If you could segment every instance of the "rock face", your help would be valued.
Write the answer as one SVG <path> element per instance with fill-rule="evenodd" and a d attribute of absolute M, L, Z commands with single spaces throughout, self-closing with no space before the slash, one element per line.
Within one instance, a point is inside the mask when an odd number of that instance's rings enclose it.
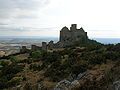
<path fill-rule="evenodd" d="M 71 85 L 71 82 L 67 80 L 63 80 L 59 82 L 54 89 L 55 90 L 69 90 Z"/>
<path fill-rule="evenodd" d="M 76 43 L 85 43 L 88 39 L 87 32 L 84 31 L 82 27 L 79 29 L 77 29 L 77 25 L 76 24 L 72 24 L 70 28 L 70 31 L 66 26 L 61 29 L 60 34 L 60 38 L 59 42 L 61 45 L 61 47 L 63 47 L 75 44 Z"/>
<path fill-rule="evenodd" d="M 120 81 L 117 81 L 113 83 L 113 89 L 116 90 L 120 90 Z"/>
<path fill-rule="evenodd" d="M 54 90 L 74 90 L 74 89 L 79 87 L 80 85 L 79 80 L 87 74 L 87 72 L 83 72 L 85 73 L 81 73 L 75 78 L 73 78 L 75 79 L 71 81 L 67 80 L 63 80 L 59 82 L 58 83 L 55 87 Z"/>
<path fill-rule="evenodd" d="M 80 86 L 79 81 L 77 80 L 75 80 L 71 82 L 67 80 L 63 80 L 59 82 L 54 89 L 55 90 L 74 90 L 74 88 L 76 88 Z"/>

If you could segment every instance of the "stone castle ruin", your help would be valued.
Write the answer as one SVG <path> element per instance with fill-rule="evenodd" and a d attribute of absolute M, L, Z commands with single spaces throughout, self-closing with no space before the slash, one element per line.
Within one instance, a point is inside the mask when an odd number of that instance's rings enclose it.
<path fill-rule="evenodd" d="M 31 49 L 34 51 L 39 49 L 46 50 L 50 50 L 56 48 L 63 48 L 69 46 L 71 46 L 77 44 L 81 44 L 86 43 L 88 39 L 87 32 L 86 33 L 82 27 L 79 29 L 77 29 L 77 24 L 72 24 L 69 30 L 66 26 L 64 27 L 60 30 L 60 34 L 59 41 L 56 43 L 55 43 L 52 41 L 50 41 L 47 45 L 47 42 L 42 42 L 42 47 L 36 46 L 37 45 L 32 45 Z M 24 50 L 25 52 L 25 48 L 23 48 Z"/>
<path fill-rule="evenodd" d="M 61 29 L 60 34 L 60 38 L 59 42 L 61 45 L 61 47 L 64 47 L 74 45 L 76 43 L 85 43 L 88 39 L 87 32 L 84 31 L 82 27 L 79 29 L 77 29 L 77 25 L 76 24 L 72 24 L 70 28 L 70 31 L 66 26 Z"/>
<path fill-rule="evenodd" d="M 88 39 L 87 32 L 86 33 L 82 27 L 79 29 L 77 29 L 77 24 L 72 24 L 70 28 L 70 31 L 66 26 L 64 27 L 60 30 L 60 37 L 58 42 L 54 44 L 53 41 L 50 41 L 48 45 L 49 47 L 54 48 L 65 48 L 63 47 L 71 46 L 75 44 L 81 44 L 86 43 Z"/>

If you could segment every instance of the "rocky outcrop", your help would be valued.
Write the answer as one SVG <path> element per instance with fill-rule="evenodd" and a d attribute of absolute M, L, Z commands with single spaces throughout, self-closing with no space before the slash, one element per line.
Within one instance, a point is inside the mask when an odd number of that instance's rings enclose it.
<path fill-rule="evenodd" d="M 81 87 L 80 86 L 79 80 L 86 75 L 87 75 L 87 72 L 83 72 L 85 73 L 80 73 L 73 81 L 65 80 L 63 80 L 59 82 L 58 83 L 55 87 L 54 90 L 73 90 L 75 88 Z"/>
<path fill-rule="evenodd" d="M 120 81 L 115 81 L 113 84 L 113 89 L 116 90 L 120 90 Z"/>
<path fill-rule="evenodd" d="M 63 80 L 61 81 L 55 86 L 54 90 L 69 90 L 71 85 L 71 82 L 67 80 Z"/>
<path fill-rule="evenodd" d="M 63 80 L 61 81 L 55 86 L 54 90 L 71 90 L 80 86 L 80 84 L 78 80 L 75 80 L 71 82 L 67 80 Z"/>

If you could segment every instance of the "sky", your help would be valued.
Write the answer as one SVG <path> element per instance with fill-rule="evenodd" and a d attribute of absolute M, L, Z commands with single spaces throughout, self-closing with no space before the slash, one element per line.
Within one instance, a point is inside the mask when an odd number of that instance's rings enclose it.
<path fill-rule="evenodd" d="M 86 32 L 88 32 L 88 36 L 91 38 L 120 38 L 120 4 L 120 0 L 0 0 L 0 36 L 30 36 L 49 37 L 59 37 L 59 32 L 61 28 L 65 26 L 70 27 L 71 24 L 77 24 L 78 28 L 83 27 Z"/>

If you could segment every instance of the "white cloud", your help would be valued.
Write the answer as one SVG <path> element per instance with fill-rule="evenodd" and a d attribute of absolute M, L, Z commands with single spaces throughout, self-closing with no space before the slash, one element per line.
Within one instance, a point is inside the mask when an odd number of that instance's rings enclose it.
<path fill-rule="evenodd" d="M 59 30 L 65 25 L 69 27 L 71 25 L 70 24 L 74 23 L 78 24 L 78 28 L 80 28 L 82 26 L 88 33 L 89 37 L 116 37 L 120 38 L 120 24 L 119 26 L 120 20 L 120 11 L 119 13 L 120 4 L 119 6 L 120 1 L 118 0 L 28 0 L 1 0 L 0 3 L 0 27 L 3 25 L 4 27 L 9 26 L 15 28 L 23 28 L 23 33 L 25 29 L 25 34 L 24 33 L 20 35 L 41 35 L 47 36 L 46 35 L 54 36 L 58 36 Z M 39 28 L 38 31 L 28 28 L 26 27 Z M 48 29 L 55 26 L 54 30 Z M 47 29 L 49 30 L 40 29 L 43 28 L 49 28 Z M 1 29 L 0 30 L 0 32 L 4 32 Z M 5 30 L 4 33 L 1 33 L 5 35 Z M 47 34 L 50 33 L 51 31 L 51 34 Z M 10 30 L 12 29 L 7 29 Z M 17 29 L 16 30 L 17 33 Z"/>

